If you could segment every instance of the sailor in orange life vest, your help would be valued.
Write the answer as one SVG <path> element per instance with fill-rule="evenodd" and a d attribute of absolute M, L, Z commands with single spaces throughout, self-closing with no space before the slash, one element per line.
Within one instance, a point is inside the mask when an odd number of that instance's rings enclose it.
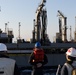
<path fill-rule="evenodd" d="M 1 43 L 0 44 L 0 75 L 20 75 L 20 72 L 15 60 L 10 58 L 9 57 L 8 55 L 7 57 L 7 51 L 8 53 L 7 46 L 5 44 Z"/>
<path fill-rule="evenodd" d="M 33 67 L 32 75 L 43 75 L 43 66 L 48 63 L 48 61 L 47 57 L 44 52 L 44 51 L 41 47 L 41 45 L 38 41 L 35 45 L 34 51 L 33 52 L 30 57 L 29 62 Z"/>
<path fill-rule="evenodd" d="M 65 62 L 61 70 L 61 75 L 76 75 L 76 49 L 71 47 L 71 48 L 68 49 L 66 53 L 66 61 L 67 59 L 66 64 Z"/>

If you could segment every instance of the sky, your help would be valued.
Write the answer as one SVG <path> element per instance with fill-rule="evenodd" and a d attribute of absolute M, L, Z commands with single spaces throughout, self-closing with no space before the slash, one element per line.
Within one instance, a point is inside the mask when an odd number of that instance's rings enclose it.
<path fill-rule="evenodd" d="M 20 34 L 21 38 L 27 40 L 32 38 L 33 23 L 33 19 L 37 18 L 36 17 L 36 13 L 35 13 L 38 6 L 41 1 L 42 0 L 0 0 L 0 5 L 1 9 L 0 14 L 0 27 L 4 33 L 5 29 L 5 23 L 9 24 L 7 26 L 7 28 L 11 29 L 10 28 L 13 30 L 14 38 L 15 41 L 17 39 L 19 34 L 18 29 L 19 31 L 19 21 L 21 25 L 20 28 Z M 60 10 L 67 18 L 67 28 L 68 26 L 67 33 L 67 37 L 68 35 L 67 39 L 71 38 L 70 37 L 70 26 L 72 26 L 72 38 L 74 38 L 75 24 L 76 8 L 76 0 L 47 0 L 46 3 L 45 7 L 47 11 L 47 19 L 48 17 L 47 24 L 47 33 L 49 37 L 50 41 L 53 41 L 53 39 L 56 35 L 57 32 L 59 32 L 59 26 L 57 14 L 59 13 L 56 11 Z"/>

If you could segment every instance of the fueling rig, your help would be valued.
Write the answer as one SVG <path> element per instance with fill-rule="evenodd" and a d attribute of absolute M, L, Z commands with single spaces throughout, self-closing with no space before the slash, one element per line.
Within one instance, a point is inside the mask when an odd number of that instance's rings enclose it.
<path fill-rule="evenodd" d="M 58 14 L 59 24 L 59 31 L 60 32 L 56 33 L 56 43 L 75 43 L 76 41 L 76 16 L 75 19 L 75 26 L 74 39 L 72 37 L 72 27 L 70 26 L 69 28 L 67 25 L 67 17 L 65 16 L 64 15 L 60 10 L 58 10 Z M 70 29 L 70 41 L 68 41 L 67 36 L 67 29 Z"/>
<path fill-rule="evenodd" d="M 37 42 L 37 41 L 41 42 L 42 45 L 46 45 L 50 43 L 47 32 L 47 12 L 45 8 L 44 8 L 46 1 L 47 0 L 42 0 L 41 4 L 39 5 L 36 11 L 36 19 L 34 19 L 34 29 L 32 35 L 33 33 L 33 37 L 32 42 Z"/>
<path fill-rule="evenodd" d="M 56 33 L 56 41 L 59 42 L 67 42 L 67 16 L 66 18 L 60 10 L 58 10 L 59 23 L 59 33 Z"/>

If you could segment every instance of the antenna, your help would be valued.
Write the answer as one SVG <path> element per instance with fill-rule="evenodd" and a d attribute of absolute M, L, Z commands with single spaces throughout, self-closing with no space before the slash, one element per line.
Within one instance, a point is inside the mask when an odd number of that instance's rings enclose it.
<path fill-rule="evenodd" d="M 72 39 L 72 34 L 71 36 L 72 32 L 72 27 L 70 25 L 70 42 Z"/>
<path fill-rule="evenodd" d="M 20 26 L 21 26 L 19 21 L 19 40 L 20 38 Z"/>
<path fill-rule="evenodd" d="M 5 23 L 5 32 L 6 34 L 8 29 L 7 26 L 9 22 Z"/>
<path fill-rule="evenodd" d="M 0 7 L 0 13 L 1 11 L 1 5 Z"/>
<path fill-rule="evenodd" d="M 7 33 L 7 23 L 5 23 L 5 33 Z"/>
<path fill-rule="evenodd" d="M 76 31 L 76 15 L 75 17 L 75 33 Z"/>

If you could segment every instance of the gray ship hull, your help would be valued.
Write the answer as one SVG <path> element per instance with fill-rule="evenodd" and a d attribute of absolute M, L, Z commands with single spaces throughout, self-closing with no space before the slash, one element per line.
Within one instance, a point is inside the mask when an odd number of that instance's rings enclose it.
<path fill-rule="evenodd" d="M 65 54 L 47 54 L 48 59 L 48 63 L 44 66 L 51 66 L 49 67 L 53 66 L 57 66 L 60 65 L 58 64 L 63 65 L 66 60 L 65 58 Z M 26 67 L 31 66 L 28 62 L 30 55 L 31 54 L 12 54 L 14 55 L 10 55 L 10 57 L 16 60 L 19 67 Z"/>

